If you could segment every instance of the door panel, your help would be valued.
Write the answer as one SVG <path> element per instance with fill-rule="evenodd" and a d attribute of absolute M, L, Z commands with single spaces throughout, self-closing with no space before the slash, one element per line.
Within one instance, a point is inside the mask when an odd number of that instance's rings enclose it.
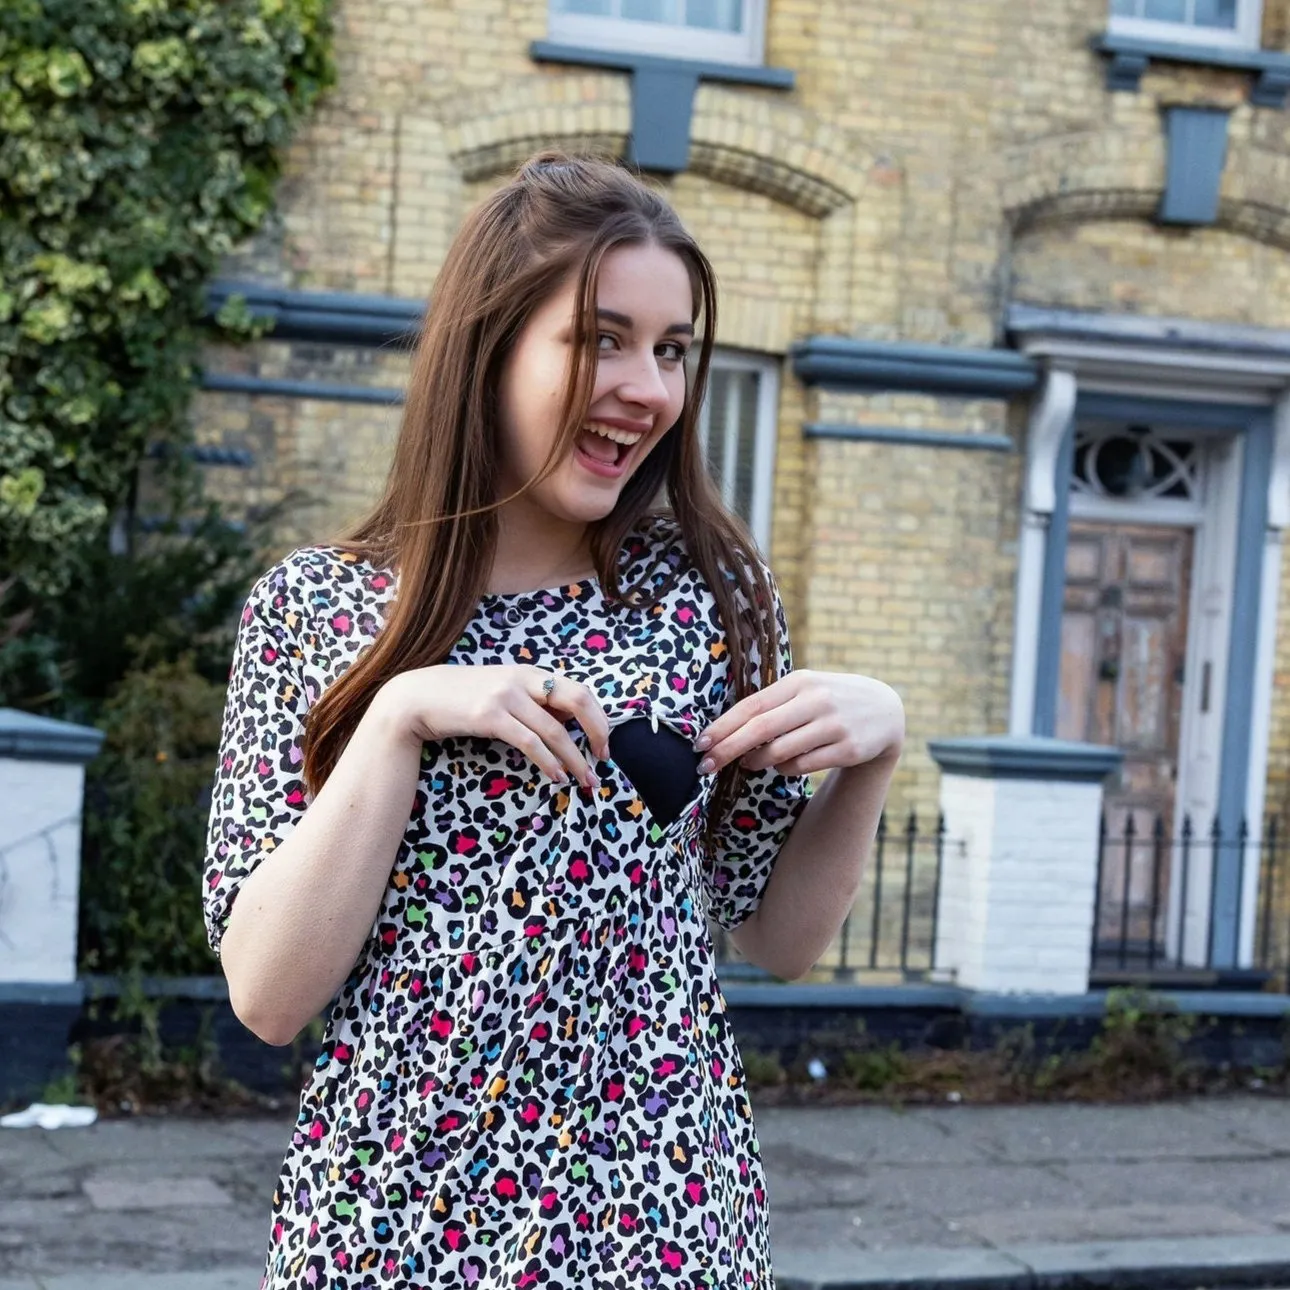
<path fill-rule="evenodd" d="M 1127 939 L 1136 946 L 1161 941 L 1168 893 L 1168 857 L 1153 855 L 1152 833 L 1158 819 L 1167 837 L 1173 833 L 1188 606 L 1194 534 L 1191 528 L 1073 523 L 1070 531 L 1063 617 L 1057 729 L 1058 737 L 1119 747 L 1125 754 L 1120 780 L 1108 784 L 1105 799 L 1108 843 L 1104 851 L 1099 941 Z M 1131 816 L 1136 841 L 1128 847 L 1123 839 Z"/>

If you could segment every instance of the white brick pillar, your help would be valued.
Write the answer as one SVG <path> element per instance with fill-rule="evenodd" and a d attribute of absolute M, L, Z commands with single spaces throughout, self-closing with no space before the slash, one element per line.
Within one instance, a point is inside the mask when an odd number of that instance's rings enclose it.
<path fill-rule="evenodd" d="M 0 983 L 68 984 L 76 981 L 76 970 L 81 824 L 85 765 L 97 754 L 103 740 L 101 731 L 0 708 Z"/>
<path fill-rule="evenodd" d="M 1104 780 L 1123 759 L 1120 750 L 1041 737 L 1002 736 L 930 742 L 929 751 L 942 770 L 941 804 L 946 830 L 937 918 L 936 965 L 953 973 L 957 984 L 973 990 L 1015 993 L 1078 994 L 1087 992 L 1098 861 L 1098 837 Z"/>

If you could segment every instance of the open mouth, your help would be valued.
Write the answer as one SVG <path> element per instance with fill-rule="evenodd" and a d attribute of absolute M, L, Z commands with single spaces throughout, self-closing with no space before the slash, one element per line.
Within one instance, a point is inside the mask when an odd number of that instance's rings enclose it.
<path fill-rule="evenodd" d="M 589 422 L 580 433 L 576 441 L 577 450 L 582 463 L 594 473 L 614 477 L 622 473 L 635 447 L 644 437 L 644 432 L 628 430 L 598 422 Z"/>

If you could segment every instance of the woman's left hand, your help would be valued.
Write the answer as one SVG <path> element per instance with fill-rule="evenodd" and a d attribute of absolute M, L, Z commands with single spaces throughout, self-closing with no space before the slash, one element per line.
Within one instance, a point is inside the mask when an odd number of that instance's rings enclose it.
<path fill-rule="evenodd" d="M 864 764 L 883 758 L 896 758 L 903 744 L 905 723 L 902 701 L 891 687 L 875 679 L 858 675 L 798 670 L 741 700 L 704 730 L 694 747 L 704 754 L 699 773 L 711 775 L 736 759 L 751 772 L 774 767 L 779 773 L 797 775 Z"/>

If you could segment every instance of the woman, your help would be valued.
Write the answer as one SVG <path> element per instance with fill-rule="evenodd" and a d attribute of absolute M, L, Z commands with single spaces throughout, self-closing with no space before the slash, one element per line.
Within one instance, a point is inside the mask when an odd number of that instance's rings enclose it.
<path fill-rule="evenodd" d="M 285 1044 L 325 1008 L 328 1025 L 276 1194 L 265 1287 L 771 1286 L 763 1177 L 739 1060 L 717 986 L 707 920 L 718 922 L 750 960 L 785 978 L 803 974 L 836 932 L 852 901 L 904 733 L 899 699 L 869 678 L 790 671 L 778 597 L 744 529 L 724 511 L 705 473 L 696 427 L 716 325 L 711 266 L 660 196 L 613 164 L 548 155 L 534 159 L 466 221 L 439 276 L 415 363 L 386 495 L 347 545 L 298 550 L 260 580 L 243 612 L 211 819 L 207 919 L 239 1018 L 268 1043 Z M 811 799 L 805 775 L 834 771 Z M 664 488 L 671 514 L 650 512 Z"/>

